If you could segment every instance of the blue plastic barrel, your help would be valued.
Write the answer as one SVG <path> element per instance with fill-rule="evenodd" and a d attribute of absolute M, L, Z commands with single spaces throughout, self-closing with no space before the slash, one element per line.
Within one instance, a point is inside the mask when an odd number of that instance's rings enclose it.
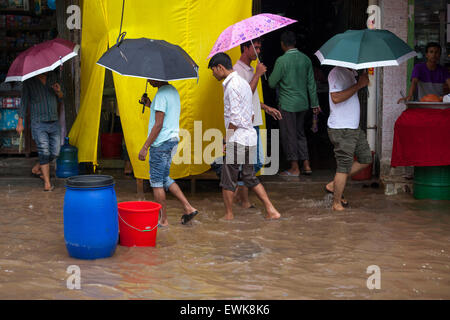
<path fill-rule="evenodd" d="M 60 178 L 67 178 L 72 176 L 76 176 L 79 174 L 78 159 L 78 151 L 76 147 L 69 144 L 69 137 L 65 137 L 65 142 L 60 151 L 58 158 L 56 162 L 56 176 Z"/>
<path fill-rule="evenodd" d="M 80 175 L 71 177 L 66 180 L 66 191 L 64 201 L 64 235 L 66 247 L 70 256 L 79 259 L 91 259 L 106 258 L 113 255 L 117 246 L 119 229 L 118 224 L 118 209 L 113 177 L 104 175 Z"/>

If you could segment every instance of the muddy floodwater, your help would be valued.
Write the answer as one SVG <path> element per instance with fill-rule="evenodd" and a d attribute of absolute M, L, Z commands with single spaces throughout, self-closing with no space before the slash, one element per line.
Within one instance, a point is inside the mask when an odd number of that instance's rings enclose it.
<path fill-rule="evenodd" d="M 360 183 L 348 186 L 345 193 L 351 206 L 344 212 L 337 213 L 330 210 L 331 197 L 323 191 L 323 183 L 300 183 L 296 181 L 270 181 L 264 184 L 274 204 L 283 216 L 280 221 L 265 221 L 261 204 L 254 194 L 250 193 L 251 200 L 258 208 L 245 210 L 235 207 L 235 220 L 223 221 L 224 210 L 222 196 L 215 181 L 209 181 L 194 195 L 185 193 L 200 213 L 187 227 L 180 224 L 181 210 L 173 196 L 168 198 L 169 227 L 158 230 L 156 247 L 134 248 L 119 246 L 112 258 L 93 260 L 80 260 L 69 257 L 65 247 L 63 213 L 65 188 L 60 184 L 53 192 L 47 193 L 35 184 L 4 184 L 0 186 L 0 299 L 450 299 L 450 201 L 415 200 L 409 193 L 386 197 L 382 189 L 362 188 Z M 67 289 L 68 268 L 73 264 L 81 269 L 81 289 Z M 116 184 L 118 202 L 138 200 L 135 188 Z M 368 266 L 378 266 L 381 289 L 368 290 Z M 154 198 L 151 193 L 145 193 L 146 201 Z"/>

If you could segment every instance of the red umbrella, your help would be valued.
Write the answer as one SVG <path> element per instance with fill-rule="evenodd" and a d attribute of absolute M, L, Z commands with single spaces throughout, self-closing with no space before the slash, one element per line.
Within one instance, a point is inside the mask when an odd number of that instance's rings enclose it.
<path fill-rule="evenodd" d="M 18 55 L 9 68 L 5 82 L 14 81 L 24 81 L 39 74 L 54 70 L 55 69 L 66 61 L 77 55 L 79 48 L 79 46 L 67 40 L 57 38 L 33 46 Z"/>

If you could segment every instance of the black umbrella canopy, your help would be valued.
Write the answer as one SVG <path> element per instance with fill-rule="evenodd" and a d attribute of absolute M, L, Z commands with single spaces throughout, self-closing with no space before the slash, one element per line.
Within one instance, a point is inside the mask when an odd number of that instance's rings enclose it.
<path fill-rule="evenodd" d="M 97 64 L 122 75 L 164 81 L 170 81 L 186 79 L 198 79 L 198 66 L 194 61 L 180 46 L 172 44 L 163 40 L 157 40 L 145 38 L 138 39 L 126 39 L 115 45 L 102 55 Z"/>

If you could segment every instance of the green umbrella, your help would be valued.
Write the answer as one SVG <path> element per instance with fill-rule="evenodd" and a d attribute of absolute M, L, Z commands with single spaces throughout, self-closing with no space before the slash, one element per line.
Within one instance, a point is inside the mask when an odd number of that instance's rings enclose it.
<path fill-rule="evenodd" d="M 315 54 L 319 59 L 321 64 L 346 67 L 356 70 L 375 67 L 396 66 L 417 55 L 406 43 L 390 31 L 375 29 L 367 29 L 363 30 L 347 30 L 346 32 L 336 35 L 326 42 Z"/>

